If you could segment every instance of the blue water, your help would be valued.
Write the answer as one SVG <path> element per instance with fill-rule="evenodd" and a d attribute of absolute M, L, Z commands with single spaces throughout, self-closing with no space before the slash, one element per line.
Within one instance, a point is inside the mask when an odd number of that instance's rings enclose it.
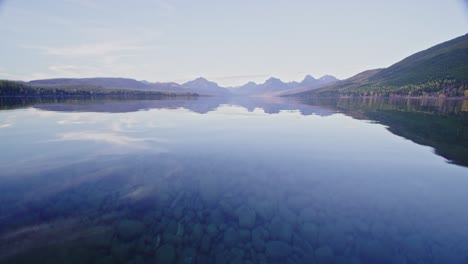
<path fill-rule="evenodd" d="M 468 263 L 468 169 L 466 165 L 467 101 L 349 101 L 313 102 L 258 99 L 245 100 L 203 98 L 195 100 L 126 101 L 118 100 L 70 101 L 19 103 L 0 112 L 0 263 L 368 263 Z"/>

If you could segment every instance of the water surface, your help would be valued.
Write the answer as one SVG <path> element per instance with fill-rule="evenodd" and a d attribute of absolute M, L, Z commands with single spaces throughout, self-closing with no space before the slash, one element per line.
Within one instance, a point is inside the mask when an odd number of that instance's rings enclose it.
<path fill-rule="evenodd" d="M 468 259 L 468 191 L 468 101 L 456 100 L 346 99 L 319 99 L 300 101 L 275 99 L 215 98 L 156 100 L 62 100 L 50 99 L 1 99 L 0 117 L 0 261 L 6 263 L 466 263 Z"/>

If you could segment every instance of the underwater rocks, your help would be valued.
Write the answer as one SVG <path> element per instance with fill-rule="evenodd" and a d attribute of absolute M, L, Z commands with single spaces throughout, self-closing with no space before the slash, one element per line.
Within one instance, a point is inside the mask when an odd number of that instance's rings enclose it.
<path fill-rule="evenodd" d="M 213 237 L 218 233 L 218 229 L 216 225 L 214 224 L 210 224 L 206 227 L 206 231 L 209 236 Z"/>
<path fill-rule="evenodd" d="M 239 238 L 237 230 L 232 227 L 230 227 L 224 234 L 224 244 L 231 247 L 235 245 L 239 242 Z"/>
<path fill-rule="evenodd" d="M 252 244 L 254 249 L 258 252 L 263 252 L 265 249 L 265 241 L 268 235 L 268 232 L 264 229 L 261 227 L 256 227 L 252 232 Z"/>
<path fill-rule="evenodd" d="M 452 249 L 429 242 L 426 237 L 411 229 L 411 225 L 390 225 L 391 221 L 382 221 L 382 216 L 358 207 L 337 207 L 330 201 L 326 204 L 320 204 L 309 197 L 290 192 L 286 194 L 270 194 L 262 188 L 263 193 L 248 194 L 249 191 L 224 188 L 225 192 L 216 190 L 217 180 L 211 180 L 200 184 L 203 195 L 198 190 L 180 191 L 181 187 L 167 191 L 169 199 L 158 202 L 158 208 L 151 212 L 140 210 L 133 214 L 131 206 L 121 207 L 118 214 L 100 225 L 115 223 L 106 234 L 100 229 L 98 237 L 83 241 L 85 246 L 107 255 L 103 260 L 113 263 L 197 264 L 276 263 L 294 264 L 331 263 L 380 263 L 384 264 L 403 263 L 464 263 L 464 244 L 452 244 L 452 248 L 458 247 L 460 251 L 459 255 L 451 256 L 447 253 Z M 435 251 L 433 259 L 427 258 Z M 451 258 L 455 260 L 450 262 L 443 261 Z M 333 200 L 323 198 L 322 201 Z M 443 257 L 437 259 L 435 255 Z"/>
<path fill-rule="evenodd" d="M 286 257 L 291 254 L 292 250 L 291 246 L 285 243 L 286 242 L 276 241 L 271 241 L 266 244 L 266 255 L 270 258 L 282 258 Z"/>
<path fill-rule="evenodd" d="M 176 220 L 180 220 L 180 219 L 184 214 L 184 207 L 180 206 L 176 206 L 173 211 L 173 215 Z"/>
<path fill-rule="evenodd" d="M 110 246 L 112 241 L 112 233 L 110 228 L 102 227 L 98 227 L 94 228 L 90 231 L 91 235 L 86 236 L 84 239 L 84 244 L 92 248 L 104 249 Z"/>
<path fill-rule="evenodd" d="M 141 222 L 133 220 L 124 220 L 117 224 L 117 232 L 118 236 L 124 240 L 132 240 L 139 237 L 143 232 L 144 230 L 144 226 Z"/>
<path fill-rule="evenodd" d="M 212 206 L 216 203 L 220 194 L 219 189 L 220 184 L 219 183 L 215 176 L 209 175 L 211 176 L 204 177 L 200 179 L 199 184 L 199 190 L 201 198 L 203 202 L 211 207 Z"/>
<path fill-rule="evenodd" d="M 251 239 L 251 234 L 250 230 L 246 229 L 240 229 L 239 231 L 239 235 L 240 241 L 245 242 L 249 242 Z"/>
<path fill-rule="evenodd" d="M 291 240 L 293 231 L 292 226 L 280 218 L 280 217 L 276 216 L 271 222 L 269 228 L 269 234 L 270 232 L 272 238 L 288 242 Z"/>
<path fill-rule="evenodd" d="M 252 209 L 245 206 L 243 206 L 236 211 L 236 213 L 238 220 L 239 226 L 243 228 L 251 228 L 255 225 L 256 217 L 256 212 Z"/>
<path fill-rule="evenodd" d="M 308 207 L 304 208 L 300 211 L 299 218 L 303 221 L 315 221 L 318 219 L 318 215 L 315 209 L 311 207 Z"/>
<path fill-rule="evenodd" d="M 318 235 L 319 231 L 319 227 L 314 223 L 310 222 L 305 222 L 300 228 L 300 233 L 304 238 L 305 239 L 312 242 L 316 242 Z"/>
<path fill-rule="evenodd" d="M 322 246 L 322 247 L 316 249 L 315 252 L 316 259 L 318 263 L 330 264 L 333 263 L 334 259 L 334 255 L 333 251 L 330 247 L 326 246 Z"/>
<path fill-rule="evenodd" d="M 156 263 L 167 264 L 173 263 L 176 257 L 176 253 L 175 249 L 172 245 L 168 244 L 164 244 L 157 250 L 156 255 Z"/>
<path fill-rule="evenodd" d="M 271 220 L 273 216 L 275 211 L 275 206 L 269 201 L 259 201 L 253 204 L 256 212 L 261 219 L 265 221 Z"/>
<path fill-rule="evenodd" d="M 201 251 L 205 252 L 209 252 L 211 244 L 211 238 L 206 234 L 202 238 L 200 247 Z"/>
<path fill-rule="evenodd" d="M 203 233 L 203 228 L 201 224 L 198 223 L 194 225 L 192 229 L 192 234 L 193 240 L 198 241 L 200 241 L 202 239 Z"/>

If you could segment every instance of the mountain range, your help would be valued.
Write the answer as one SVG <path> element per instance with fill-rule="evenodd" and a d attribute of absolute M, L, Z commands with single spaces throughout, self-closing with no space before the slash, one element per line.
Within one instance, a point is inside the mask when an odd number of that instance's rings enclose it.
<path fill-rule="evenodd" d="M 329 74 L 317 79 L 308 74 L 302 81 L 285 82 L 273 77 L 260 84 L 249 82 L 239 87 L 221 87 L 216 83 L 201 77 L 182 84 L 171 82 L 165 83 L 141 81 L 125 78 L 66 78 L 37 80 L 16 83 L 37 89 L 54 88 L 62 88 L 85 89 L 89 91 L 124 90 L 130 90 L 141 94 L 141 91 L 150 92 L 157 92 L 175 94 L 189 94 L 223 96 L 231 95 L 246 96 L 291 96 L 302 97 L 335 96 L 421 96 L 468 97 L 468 34 L 459 37 L 414 54 L 386 68 L 367 70 L 345 80 L 339 80 Z M 10 94 L 14 86 L 3 80 L 0 84 L 0 92 L 3 86 L 9 86 Z"/>
<path fill-rule="evenodd" d="M 306 87 L 310 89 L 317 88 L 324 86 L 324 85 L 334 83 L 338 81 L 338 79 L 330 75 L 326 75 L 318 79 L 316 79 L 310 75 L 308 75 L 300 82 L 295 82 L 295 81 L 286 83 L 277 78 L 271 78 L 267 80 L 261 84 L 257 84 L 253 82 L 250 82 L 242 86 L 231 89 L 231 93 L 239 95 L 248 95 L 250 96 L 255 95 L 272 96 L 276 96 L 295 92 L 302 88 Z"/>
<path fill-rule="evenodd" d="M 154 91 L 181 93 L 195 93 L 201 95 L 214 95 L 218 96 L 237 95 L 260 96 L 282 95 L 284 93 L 292 92 L 296 89 L 305 87 L 312 88 L 318 87 L 338 81 L 334 76 L 327 75 L 317 79 L 308 74 L 301 82 L 284 82 L 277 78 L 271 78 L 267 80 L 262 84 L 258 84 L 251 82 L 239 87 L 221 87 L 216 83 L 201 77 L 182 84 L 172 83 L 166 83 L 142 81 L 138 81 L 134 79 L 124 78 L 64 78 L 36 80 L 26 82 L 23 84 L 35 87 L 89 87 L 107 89 L 120 89 L 131 90 Z"/>
<path fill-rule="evenodd" d="M 286 96 L 312 97 L 317 96 L 390 96 L 394 95 L 407 96 L 451 96 L 455 97 L 468 96 L 468 34 L 459 37 L 414 54 L 394 64 L 387 68 L 370 70 L 360 73 L 350 78 L 329 84 L 318 89 L 312 87 L 296 93 L 291 93 Z"/>

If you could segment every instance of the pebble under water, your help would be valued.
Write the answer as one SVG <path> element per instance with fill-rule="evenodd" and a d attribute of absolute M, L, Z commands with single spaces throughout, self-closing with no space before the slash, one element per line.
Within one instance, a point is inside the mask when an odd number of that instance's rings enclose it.
<path fill-rule="evenodd" d="M 1 149 L 10 149 L 0 154 L 0 263 L 179 263 L 184 264 L 227 263 L 390 263 L 468 263 L 468 191 L 468 169 L 448 162 L 428 147 L 420 145 L 390 132 L 388 127 L 378 123 L 344 114 L 342 109 L 322 106 L 309 106 L 313 114 L 307 115 L 291 110 L 268 114 L 259 106 L 253 110 L 233 104 L 223 104 L 202 114 L 187 107 L 161 107 L 143 111 L 119 112 L 43 110 L 39 107 L 0 111 L 0 122 L 9 122 L 11 126 L 0 129 Z"/>

